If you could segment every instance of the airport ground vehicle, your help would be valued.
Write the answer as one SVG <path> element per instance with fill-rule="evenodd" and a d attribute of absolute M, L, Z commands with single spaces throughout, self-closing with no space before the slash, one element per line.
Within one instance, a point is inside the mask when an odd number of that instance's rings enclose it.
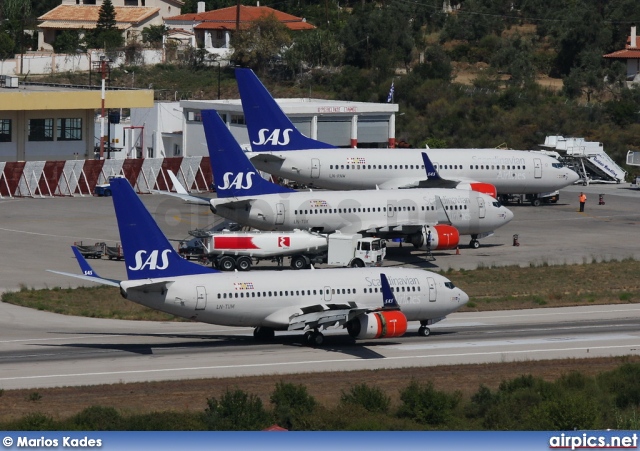
<path fill-rule="evenodd" d="M 263 260 L 275 261 L 282 263 L 285 257 L 289 257 L 291 267 L 295 269 L 304 269 L 315 263 L 327 263 L 333 266 L 343 266 L 360 267 L 381 265 L 386 253 L 386 245 L 383 239 L 372 237 L 363 237 L 359 234 L 352 235 L 337 233 L 329 235 L 297 230 L 289 232 L 239 231 L 221 231 L 217 232 L 200 230 L 190 231 L 192 239 L 181 242 L 179 252 L 184 258 L 195 258 L 209 262 L 216 268 L 229 271 L 236 269 L 243 271 L 249 270 L 253 264 Z"/>
<path fill-rule="evenodd" d="M 532 206 L 539 206 L 543 203 L 557 203 L 560 197 L 559 191 L 553 191 L 553 192 L 534 194 L 509 194 L 501 195 L 500 199 L 503 204 L 515 203 L 520 204 L 530 202 Z"/>

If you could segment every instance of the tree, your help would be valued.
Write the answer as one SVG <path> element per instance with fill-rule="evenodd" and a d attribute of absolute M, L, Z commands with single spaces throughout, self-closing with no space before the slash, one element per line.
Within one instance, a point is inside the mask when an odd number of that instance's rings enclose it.
<path fill-rule="evenodd" d="M 75 30 L 65 30 L 58 35 L 53 45 L 54 51 L 57 53 L 61 53 L 72 54 L 76 53 L 78 49 L 82 49 L 83 43 L 80 37 L 78 32 Z"/>
<path fill-rule="evenodd" d="M 124 39 L 121 32 L 117 27 L 115 9 L 112 4 L 111 0 L 105 0 L 99 10 L 99 16 L 96 24 L 96 28 L 88 35 L 88 40 L 93 48 L 98 48 L 113 49 L 121 47 L 124 43 Z"/>
<path fill-rule="evenodd" d="M 4 60 L 13 56 L 14 52 L 15 43 L 8 33 L 0 32 L 0 60 Z"/>
<path fill-rule="evenodd" d="M 255 395 L 247 393 L 239 389 L 232 391 L 228 390 L 224 393 L 219 401 L 215 398 L 211 398 L 207 399 L 207 407 L 204 414 L 205 420 L 208 426 L 209 430 L 259 430 L 267 426 L 270 420 L 270 416 L 263 406 L 261 399 Z"/>
<path fill-rule="evenodd" d="M 251 68 L 258 74 L 262 73 L 269 65 L 280 59 L 283 54 L 285 49 L 290 46 L 292 40 L 287 27 L 278 21 L 274 14 L 253 20 L 247 29 L 237 31 L 233 37 L 232 43 L 234 51 L 231 57 L 232 62 L 238 65 Z"/>
<path fill-rule="evenodd" d="M 152 25 L 145 27 L 142 31 L 142 42 L 150 44 L 154 48 L 162 48 L 163 37 L 167 34 L 168 28 L 163 24 L 160 25 Z"/>

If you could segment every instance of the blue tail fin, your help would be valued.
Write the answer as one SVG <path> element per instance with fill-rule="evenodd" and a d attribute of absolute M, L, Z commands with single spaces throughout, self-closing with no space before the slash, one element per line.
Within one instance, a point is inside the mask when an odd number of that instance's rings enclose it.
<path fill-rule="evenodd" d="M 110 183 L 115 211 L 129 280 L 161 278 L 218 272 L 210 268 L 187 261 L 178 255 L 129 183 L 126 178 L 113 178 Z"/>
<path fill-rule="evenodd" d="M 83 275 L 88 276 L 94 277 L 98 279 L 102 279 L 98 274 L 89 264 L 76 246 L 71 246 L 74 254 L 77 260 Z"/>
<path fill-rule="evenodd" d="M 262 177 L 248 159 L 231 133 L 215 110 L 202 110 L 202 117 L 210 158 L 214 180 L 216 184 L 217 197 L 221 198 L 295 192 L 294 190 L 269 182 Z"/>
<path fill-rule="evenodd" d="M 427 178 L 433 180 L 442 180 L 427 154 L 428 153 L 422 152 L 422 156 L 425 167 Z"/>
<path fill-rule="evenodd" d="M 307 137 L 298 131 L 251 69 L 236 68 L 235 72 L 250 140 L 253 151 L 297 150 L 308 149 L 335 148 L 333 146 Z"/>
<path fill-rule="evenodd" d="M 392 291 L 389 283 L 387 278 L 385 274 L 381 273 L 381 290 L 383 297 L 383 309 L 398 309 L 400 308 Z"/>

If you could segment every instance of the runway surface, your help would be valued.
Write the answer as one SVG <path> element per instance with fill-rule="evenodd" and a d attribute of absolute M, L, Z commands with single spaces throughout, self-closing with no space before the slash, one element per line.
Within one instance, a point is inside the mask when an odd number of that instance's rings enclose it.
<path fill-rule="evenodd" d="M 68 317 L 0 303 L 0 389 L 27 388 L 155 380 L 400 367 L 578 357 L 591 357 L 636 354 L 640 348 L 640 306 L 628 305 L 455 314 L 432 328 L 433 334 L 429 338 L 418 337 L 415 324 L 407 336 L 396 339 L 352 343 L 343 332 L 327 333 L 327 345 L 319 349 L 303 346 L 300 334 L 279 334 L 273 343 L 256 344 L 249 329 L 236 329 L 193 323 L 152 323 Z M 436 262 L 424 261 L 424 251 L 392 244 L 386 265 L 402 265 L 429 269 L 474 268 L 481 266 L 580 263 L 609 259 L 640 258 L 640 240 L 636 239 L 640 215 L 640 192 L 621 185 L 574 187 L 561 191 L 560 203 L 536 208 L 525 205 L 511 207 L 516 219 L 483 241 L 479 250 L 468 249 L 466 237 L 458 256 L 452 251 L 436 253 Z M 0 291 L 30 288 L 77 286 L 79 281 L 48 273 L 46 269 L 74 272 L 79 271 L 69 246 L 76 241 L 117 243 L 118 234 L 110 198 L 0 199 Z M 216 221 L 209 210 L 159 195 L 147 195 L 142 198 L 168 237 L 181 240 L 190 229 L 201 228 Z M 105 259 L 91 262 L 102 277 L 125 278 L 124 263 Z M 578 213 L 578 192 L 584 190 L 588 196 L 586 213 Z M 512 246 L 512 235 L 519 234 L 520 247 Z M 605 193 L 605 205 L 598 205 L 598 193 Z M 257 270 L 271 265 L 261 263 Z"/>

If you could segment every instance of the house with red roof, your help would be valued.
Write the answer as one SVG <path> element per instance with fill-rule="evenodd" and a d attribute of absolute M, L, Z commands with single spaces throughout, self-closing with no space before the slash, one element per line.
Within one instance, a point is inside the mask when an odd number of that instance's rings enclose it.
<path fill-rule="evenodd" d="M 164 18 L 165 25 L 171 29 L 181 29 L 193 32 L 197 45 L 202 45 L 209 53 L 218 55 L 222 58 L 227 57 L 232 51 L 231 43 L 233 34 L 237 29 L 248 28 L 253 21 L 272 15 L 279 21 L 292 31 L 311 30 L 317 28 L 306 22 L 306 19 L 298 17 L 264 6 L 233 6 L 216 10 L 205 11 L 205 2 L 198 2 L 198 12 Z"/>
<path fill-rule="evenodd" d="M 38 49 L 42 51 L 53 51 L 53 43 L 59 34 L 66 30 L 78 30 L 82 36 L 88 30 L 96 29 L 99 13 L 103 0 L 63 0 L 61 4 L 38 18 Z M 138 39 L 143 28 L 153 25 L 163 25 L 163 18 L 179 14 L 184 2 L 180 0 L 112 0 L 116 16 L 116 27 L 121 30 L 126 42 L 133 38 Z"/>
<path fill-rule="evenodd" d="M 627 80 L 631 82 L 640 83 L 640 49 L 638 46 L 639 43 L 635 25 L 631 29 L 631 34 L 628 36 L 625 48 L 602 56 L 605 58 L 622 60 L 626 62 L 627 70 Z"/>

